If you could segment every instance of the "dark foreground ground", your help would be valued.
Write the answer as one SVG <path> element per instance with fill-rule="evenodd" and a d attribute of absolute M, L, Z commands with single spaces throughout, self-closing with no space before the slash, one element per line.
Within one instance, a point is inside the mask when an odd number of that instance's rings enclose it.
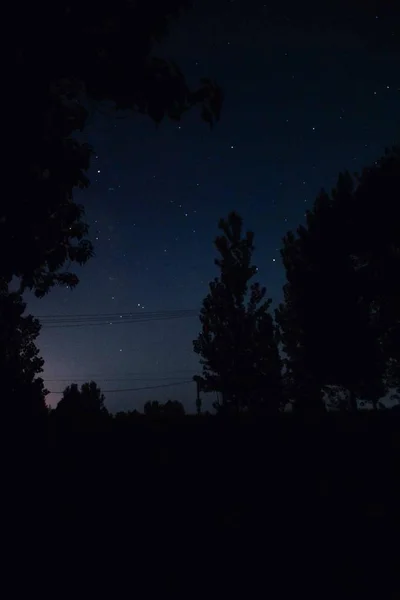
<path fill-rule="evenodd" d="M 400 417 L 390 413 L 332 417 L 312 422 L 287 417 L 261 422 L 246 420 L 228 422 L 190 417 L 174 422 L 159 422 L 142 419 L 90 427 L 52 423 L 37 433 L 20 428 L 5 452 L 5 531 L 9 558 L 19 575 L 14 585 L 27 584 L 32 593 L 36 586 L 49 586 L 56 598 L 71 587 L 74 595 L 135 596 L 141 598 L 171 597 L 183 593 L 186 597 L 291 598 L 305 596 L 315 598 L 400 598 Z"/>

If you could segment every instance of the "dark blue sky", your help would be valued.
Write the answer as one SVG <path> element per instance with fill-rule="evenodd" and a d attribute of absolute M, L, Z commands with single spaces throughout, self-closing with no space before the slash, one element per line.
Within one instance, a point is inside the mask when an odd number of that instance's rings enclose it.
<path fill-rule="evenodd" d="M 28 308 L 34 315 L 133 312 L 200 308 L 208 283 L 216 275 L 214 243 L 219 218 L 234 209 L 243 216 L 245 227 L 255 232 L 255 262 L 259 269 L 259 279 L 275 302 L 279 302 L 284 278 L 279 252 L 283 235 L 303 221 L 305 210 L 311 206 L 321 186 L 331 189 L 340 170 L 357 171 L 380 156 L 387 145 L 395 144 L 399 129 L 400 86 L 398 57 L 369 52 L 359 39 L 343 32 L 305 33 L 289 24 L 270 28 L 262 2 L 209 2 L 181 18 L 159 53 L 175 59 L 193 84 L 202 76 L 212 76 L 224 89 L 226 98 L 221 121 L 211 132 L 194 110 L 179 125 L 165 122 L 157 129 L 151 120 L 138 116 L 121 119 L 111 116 L 94 116 L 84 135 L 97 151 L 90 173 L 91 187 L 75 196 L 85 205 L 97 256 L 78 272 L 82 280 L 76 290 L 56 289 L 40 301 L 28 296 Z M 178 320 L 57 329 L 42 328 L 39 346 L 46 363 L 44 376 L 48 390 L 59 392 L 72 381 L 95 379 L 104 390 L 147 388 L 179 382 L 179 386 L 105 393 L 110 410 L 141 408 L 146 400 L 171 398 L 183 401 L 188 409 L 194 409 L 195 384 L 186 382 L 200 369 L 191 345 L 200 328 L 197 317 Z M 61 396 L 53 393 L 48 398 L 54 406 Z"/>

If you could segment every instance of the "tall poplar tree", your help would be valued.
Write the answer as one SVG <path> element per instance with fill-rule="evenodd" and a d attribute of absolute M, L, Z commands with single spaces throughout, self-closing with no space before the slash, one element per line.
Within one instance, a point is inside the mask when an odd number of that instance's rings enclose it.
<path fill-rule="evenodd" d="M 203 368 L 201 383 L 203 391 L 216 391 L 220 393 L 222 401 L 215 407 L 220 410 L 229 410 L 240 411 L 245 409 L 255 412 L 275 412 L 279 409 L 281 401 L 281 362 L 276 340 L 274 322 L 269 311 L 271 300 L 265 299 L 266 288 L 251 280 L 257 272 L 257 267 L 252 264 L 252 257 L 254 250 L 254 235 L 251 231 L 242 236 L 242 219 L 236 212 L 231 212 L 227 220 L 221 219 L 218 228 L 224 233 L 216 238 L 215 245 L 220 257 L 214 261 L 221 273 L 209 285 L 210 291 L 204 300 L 200 315 L 201 331 L 197 339 L 193 343 L 195 352 L 200 355 Z"/>

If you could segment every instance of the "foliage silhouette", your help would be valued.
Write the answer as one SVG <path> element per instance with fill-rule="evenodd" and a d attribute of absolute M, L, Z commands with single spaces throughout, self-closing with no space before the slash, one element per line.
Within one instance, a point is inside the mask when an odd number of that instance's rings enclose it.
<path fill-rule="evenodd" d="M 36 376 L 43 371 L 44 360 L 40 357 L 38 347 L 34 344 L 41 328 L 39 321 L 31 315 L 23 316 L 26 306 L 20 294 L 8 292 L 6 288 L 1 288 L 0 293 L 0 376 L 3 398 L 7 401 L 6 405 L 11 413 L 11 415 L 24 417 L 47 415 L 47 410 L 45 398 L 48 392 L 45 388 L 43 379 Z"/>
<path fill-rule="evenodd" d="M 320 404 L 323 389 L 330 384 L 348 391 L 351 410 L 357 410 L 357 399 L 370 400 L 376 408 L 389 386 L 396 385 L 399 380 L 399 310 L 397 301 L 400 291 L 398 279 L 395 275 L 400 265 L 399 208 L 394 200 L 400 192 L 400 151 L 396 147 L 386 151 L 385 156 L 363 171 L 361 175 L 340 174 L 335 188 L 329 196 L 323 189 L 317 198 L 313 209 L 307 213 L 306 225 L 298 228 L 296 234 L 289 232 L 284 239 L 282 254 L 287 280 L 284 290 L 284 301 L 276 312 L 284 351 L 287 375 L 292 384 L 297 407 L 314 403 L 314 408 Z"/>
<path fill-rule="evenodd" d="M 400 387 L 400 308 L 398 300 L 400 296 L 400 282 L 397 276 L 400 266 L 400 209 L 397 201 L 400 191 L 400 146 L 386 149 L 384 156 L 367 168 L 357 177 L 358 185 L 354 194 L 350 221 L 346 228 L 354 231 L 352 237 L 348 231 L 347 238 L 357 275 L 362 302 L 368 306 L 385 365 L 385 387 Z"/>
<path fill-rule="evenodd" d="M 161 403 L 158 401 L 149 401 L 145 403 L 144 408 L 144 413 L 146 416 L 153 417 L 178 418 L 185 415 L 185 410 L 183 404 L 178 401 L 169 400 L 165 403 Z"/>
<path fill-rule="evenodd" d="M 73 383 L 64 390 L 61 400 L 59 401 L 55 410 L 57 417 L 69 420 L 88 420 L 108 416 L 108 411 L 104 405 L 105 399 L 104 395 L 94 380 L 83 384 L 79 390 L 77 383 Z"/>
<path fill-rule="evenodd" d="M 135 418 L 141 415 L 141 413 L 135 409 L 136 410 L 130 411 L 119 411 L 116 413 L 115 414 L 115 419 L 120 419 L 124 420 L 129 417 L 130 418 Z"/>
<path fill-rule="evenodd" d="M 114 548 L 115 562 L 119 569 L 126 552 L 126 539 L 134 539 L 134 554 L 139 547 L 139 568 L 149 578 L 153 568 L 150 558 L 155 545 L 167 551 L 173 541 L 180 554 L 165 552 L 162 570 L 161 586 L 164 593 L 169 581 L 182 578 L 182 564 L 191 579 L 197 572 L 204 544 L 211 542 L 217 555 L 227 559 L 220 588 L 237 587 L 237 578 L 230 575 L 233 562 L 245 545 L 249 544 L 250 554 L 240 563 L 246 591 L 260 550 L 251 551 L 255 530 L 265 539 L 272 557 L 278 549 L 278 559 L 271 564 L 277 570 L 289 542 L 295 551 L 295 560 L 289 566 L 295 573 L 294 589 L 288 590 L 288 597 L 299 590 L 299 585 L 309 592 L 309 564 L 321 573 L 328 564 L 330 577 L 337 582 L 345 564 L 343 590 L 349 589 L 349 567 L 363 578 L 372 570 L 365 557 L 387 542 L 388 532 L 393 530 L 393 542 L 397 536 L 399 494 L 398 477 L 399 447 L 399 420 L 393 411 L 361 412 L 351 416 L 331 413 L 319 422 L 297 419 L 295 415 L 283 412 L 275 419 L 248 419 L 245 414 L 231 421 L 187 415 L 176 427 L 169 421 L 165 427 L 156 420 L 142 418 L 110 419 L 106 433 L 90 430 L 81 437 L 68 428 L 64 435 L 51 435 L 52 445 L 46 448 L 44 474 L 38 486 L 36 471 L 32 481 L 33 497 L 25 511 L 36 524 L 40 516 L 40 539 L 47 542 L 59 559 L 68 541 L 84 538 L 77 555 L 87 567 L 93 557 L 94 569 L 108 548 Z M 285 560 L 276 582 L 285 581 L 289 563 Z M 374 557 L 374 573 L 382 590 L 382 573 Z M 206 585 L 215 585 L 215 573 L 205 569 Z M 21 489 L 22 507 L 26 505 L 26 487 Z M 310 542 L 310 549 L 304 557 L 304 538 Z M 387 558 L 384 552 L 385 578 L 389 570 Z M 318 579 L 314 597 L 320 597 L 320 583 Z M 355 593 L 352 585 L 349 594 L 338 594 L 346 599 Z M 271 518 L 280 523 L 278 527 L 271 527 Z"/>
<path fill-rule="evenodd" d="M 78 275 L 70 271 L 71 266 L 84 264 L 93 254 L 83 207 L 73 201 L 73 188 L 86 188 L 89 184 L 87 173 L 93 151 L 90 146 L 75 139 L 72 134 L 85 129 L 90 113 L 108 103 L 114 108 L 148 116 L 158 124 L 165 117 L 176 120 L 195 105 L 200 106 L 202 117 L 211 127 L 220 114 L 223 93 L 213 81 L 203 78 L 198 89 L 191 90 L 177 64 L 153 56 L 152 50 L 168 33 L 169 20 L 191 4 L 185 0 L 171 0 L 167 2 L 118 0 L 101 6 L 93 1 L 50 3 L 41 1 L 25 7 L 23 18 L 15 4 L 7 9 L 7 27 L 10 41 L 9 70 L 15 74 L 6 98 L 7 124 L 3 140 L 8 149 L 7 175 L 13 184 L 0 210 L 0 278 L 8 284 L 13 277 L 19 277 L 22 291 L 30 288 L 40 298 L 53 286 L 59 284 L 74 287 L 78 282 Z"/>
<path fill-rule="evenodd" d="M 226 220 L 221 219 L 218 226 L 224 234 L 216 238 L 215 245 L 221 257 L 214 262 L 220 270 L 220 276 L 210 283 L 210 291 L 204 300 L 200 316 L 202 327 L 201 333 L 193 343 L 195 352 L 202 357 L 203 373 L 201 384 L 203 391 L 219 391 L 222 396 L 222 402 L 214 407 L 221 411 L 238 411 L 243 410 L 275 412 L 279 408 L 282 399 L 281 376 L 281 362 L 276 341 L 275 329 L 272 317 L 268 311 L 272 300 L 265 300 L 266 289 L 261 287 L 259 283 L 249 283 L 258 270 L 251 264 L 254 247 L 254 233 L 248 232 L 242 238 L 242 219 L 237 213 L 231 212 Z"/>

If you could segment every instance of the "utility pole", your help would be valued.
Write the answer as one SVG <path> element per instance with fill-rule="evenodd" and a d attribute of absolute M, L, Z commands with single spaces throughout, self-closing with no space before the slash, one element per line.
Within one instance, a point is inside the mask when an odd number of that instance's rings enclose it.
<path fill-rule="evenodd" d="M 199 376 L 194 376 L 193 379 L 196 383 L 196 393 L 197 391 L 196 398 L 196 406 L 197 414 L 199 415 L 201 414 L 201 410 L 202 402 L 200 397 L 201 383 L 201 377 Z"/>

